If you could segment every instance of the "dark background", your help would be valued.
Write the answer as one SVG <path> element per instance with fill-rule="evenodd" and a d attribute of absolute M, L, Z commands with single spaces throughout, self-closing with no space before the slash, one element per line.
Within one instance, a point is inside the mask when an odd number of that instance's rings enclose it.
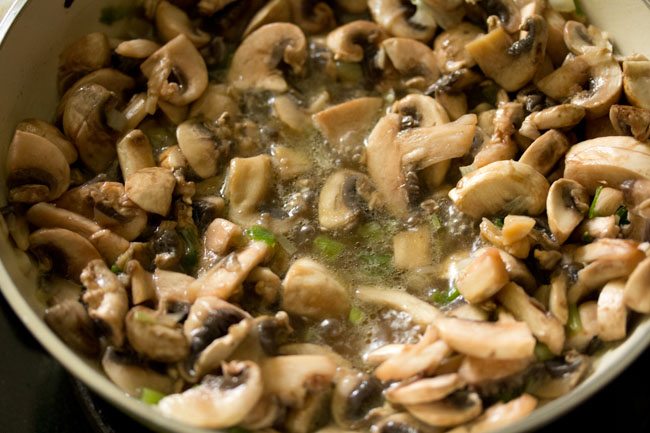
<path fill-rule="evenodd" d="M 0 296 L 0 389 L 0 433 L 92 433 L 148 433 L 147 429 L 135 423 L 90 393 L 83 385 L 71 378 L 61 366 L 45 352 L 19 321 L 4 299 Z M 643 433 L 650 433 L 650 350 L 646 350 L 644 354 L 621 375 L 595 396 L 568 414 L 538 431 L 543 433 L 575 431 Z"/>

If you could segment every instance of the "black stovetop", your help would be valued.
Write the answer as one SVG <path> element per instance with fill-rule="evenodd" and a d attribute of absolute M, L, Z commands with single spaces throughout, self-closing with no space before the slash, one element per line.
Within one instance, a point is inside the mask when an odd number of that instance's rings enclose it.
<path fill-rule="evenodd" d="M 84 386 L 73 378 L 53 359 L 45 352 L 19 321 L 4 299 L 0 295 L 0 433 L 148 433 L 147 429 L 136 423 L 94 395 Z M 568 431 L 646 433 L 650 432 L 650 350 L 646 352 L 619 377 L 599 393 L 567 415 L 542 429 L 537 433 L 555 433 Z"/>

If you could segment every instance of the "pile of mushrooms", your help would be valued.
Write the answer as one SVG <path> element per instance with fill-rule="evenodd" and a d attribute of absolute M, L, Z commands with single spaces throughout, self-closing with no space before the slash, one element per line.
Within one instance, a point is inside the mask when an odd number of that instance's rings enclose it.
<path fill-rule="evenodd" d="M 61 53 L 58 75 L 60 102 L 51 122 L 28 118 L 17 125 L 6 157 L 8 202 L 2 213 L 15 248 L 28 253 L 40 271 L 46 323 L 66 344 L 83 355 L 99 359 L 108 378 L 135 399 L 150 391 L 160 394 L 155 411 L 197 427 L 296 432 L 484 432 L 525 418 L 539 403 L 571 392 L 589 372 L 592 353 L 627 336 L 638 315 L 650 314 L 650 60 L 641 55 L 615 55 L 606 34 L 573 12 L 557 12 L 546 0 L 371 0 L 367 1 L 241 0 L 146 0 L 138 21 L 139 38 L 93 33 L 79 38 Z M 353 256 L 331 259 L 374 219 L 393 224 L 385 232 L 394 277 L 377 284 L 358 284 L 352 267 L 336 269 Z M 354 329 L 350 322 L 363 321 L 365 328 L 399 325 L 381 319 L 400 315 L 409 329 L 389 339 L 338 350 L 356 338 L 339 333 L 332 339 L 310 336 L 310 329 Z M 450 299 L 439 303 L 413 286 L 438 287 L 448 285 Z M 343 241 L 321 255 L 309 249 L 322 235 Z"/>

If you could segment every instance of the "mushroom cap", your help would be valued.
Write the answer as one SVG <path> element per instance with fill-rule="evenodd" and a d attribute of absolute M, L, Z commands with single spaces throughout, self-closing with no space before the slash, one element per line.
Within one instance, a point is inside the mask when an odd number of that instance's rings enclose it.
<path fill-rule="evenodd" d="M 114 347 L 110 346 L 105 351 L 101 361 L 102 368 L 111 381 L 117 385 L 122 390 L 131 396 L 139 398 L 143 388 L 150 388 L 162 393 L 167 394 L 174 392 L 176 387 L 173 379 L 168 375 L 159 373 L 150 368 L 140 360 L 119 351 Z"/>
<path fill-rule="evenodd" d="M 583 107 L 586 111 L 586 118 L 597 118 L 607 114 L 612 104 L 618 101 L 623 88 L 623 73 L 619 64 L 610 52 L 605 49 L 595 49 L 582 54 L 589 67 L 589 89 L 578 93 L 572 96 L 571 101 L 572 104 Z"/>
<path fill-rule="evenodd" d="M 440 427 L 451 427 L 468 422 L 480 415 L 482 411 L 482 404 L 479 394 L 472 392 L 461 392 L 457 394 L 453 394 L 444 400 L 405 406 L 409 413 L 421 421 L 427 424 Z"/>
<path fill-rule="evenodd" d="M 391 111 L 402 116 L 402 118 L 409 116 L 414 120 L 414 127 L 430 127 L 438 125 L 445 124 L 450 122 L 449 116 L 444 107 L 434 98 L 426 95 L 418 94 L 410 94 L 395 102 L 391 107 Z"/>
<path fill-rule="evenodd" d="M 639 108 L 650 109 L 650 60 L 636 61 L 628 60 L 623 62 L 623 83 L 625 94 L 631 104 Z"/>
<path fill-rule="evenodd" d="M 563 178 L 556 181 L 551 185 L 546 201 L 546 207 L 549 227 L 559 245 L 564 243 L 576 227 L 580 224 L 588 210 L 589 206 L 589 197 L 585 188 L 579 183 L 573 180 Z"/>
<path fill-rule="evenodd" d="M 319 34 L 336 27 L 336 19 L 333 11 L 327 3 L 323 1 L 295 0 L 287 0 L 291 9 L 292 19 L 290 20 L 300 27 L 306 34 Z"/>
<path fill-rule="evenodd" d="M 511 160 L 493 162 L 480 168 L 463 177 L 454 188 L 449 192 L 449 196 L 457 207 L 463 212 L 475 218 L 505 212 L 513 214 L 529 215 L 533 216 L 538 215 L 544 211 L 546 198 L 549 187 L 547 179 L 529 165 Z"/>
<path fill-rule="evenodd" d="M 111 48 L 107 36 L 102 33 L 97 32 L 90 33 L 76 40 L 65 48 L 59 56 L 58 79 L 58 83 L 59 93 L 62 94 L 75 82 L 80 78 L 91 72 L 109 66 L 111 59 Z"/>
<path fill-rule="evenodd" d="M 267 24 L 277 22 L 291 22 L 292 9 L 287 4 L 287 0 L 270 0 L 260 9 L 256 13 L 249 22 L 242 35 L 244 38 L 260 27 Z"/>
<path fill-rule="evenodd" d="M 211 38 L 209 34 L 193 26 L 188 16 L 185 11 L 167 1 L 160 1 L 156 7 L 155 18 L 155 23 L 158 33 L 166 43 L 183 33 L 196 47 L 201 47 L 209 43 Z"/>
<path fill-rule="evenodd" d="M 378 47 L 381 42 L 386 36 L 379 26 L 375 22 L 364 20 L 357 20 L 338 27 L 327 35 L 326 42 L 327 47 L 334 53 L 335 60 L 347 62 L 360 62 L 364 59 L 366 47 L 374 45 Z"/>
<path fill-rule="evenodd" d="M 190 166 L 197 174 L 203 178 L 208 178 L 216 175 L 219 163 L 221 159 L 229 150 L 228 144 L 221 140 L 216 130 L 210 127 L 210 124 L 194 120 L 190 120 L 180 124 L 176 129 L 176 135 L 179 147 L 187 160 Z"/>
<path fill-rule="evenodd" d="M 70 169 L 65 157 L 59 148 L 47 139 L 38 135 L 20 130 L 16 130 L 7 155 L 7 186 L 9 190 L 9 200 L 14 202 L 33 203 L 53 200 L 61 196 L 68 188 L 70 181 Z"/>
<path fill-rule="evenodd" d="M 428 42 L 434 35 L 437 25 L 430 6 L 427 2 L 418 2 L 416 11 L 413 15 L 409 16 L 409 11 L 400 0 L 368 0 L 368 7 L 373 18 L 383 29 L 395 36 L 409 38 L 424 42 Z"/>
<path fill-rule="evenodd" d="M 139 170 L 129 176 L 125 183 L 125 191 L 128 198 L 145 211 L 155 213 L 164 216 L 168 214 L 171 204 L 173 191 L 176 184 L 176 179 L 170 170 L 160 167 L 147 167 Z"/>
<path fill-rule="evenodd" d="M 619 135 L 630 135 L 642 142 L 647 142 L 650 138 L 650 110 L 631 106 L 615 104 L 611 106 L 609 113 L 609 118 L 614 129 Z"/>
<path fill-rule="evenodd" d="M 267 90 L 282 93 L 289 88 L 278 66 L 283 62 L 290 67 L 294 73 L 300 73 L 307 58 L 307 44 L 305 36 L 298 26 L 288 23 L 272 23 L 261 27 L 244 39 L 235 52 L 228 73 L 228 81 L 236 88 L 241 90 L 254 89 Z"/>
<path fill-rule="evenodd" d="M 643 179 L 650 179 L 650 148 L 631 137 L 601 137 L 581 142 L 571 147 L 566 155 L 564 177 L 579 182 L 591 195 L 601 185 L 619 188 L 625 181 Z"/>
<path fill-rule="evenodd" d="M 360 191 L 370 188 L 370 179 L 365 175 L 355 171 L 345 169 L 336 171 L 327 178 L 320 192 L 318 204 L 318 219 L 320 226 L 327 230 L 348 229 L 356 223 L 362 211 L 361 201 L 362 197 Z"/>
<path fill-rule="evenodd" d="M 401 77 L 407 78 L 417 76 L 424 78 L 424 87 L 428 87 L 432 83 L 437 80 L 440 74 L 433 51 L 428 46 L 421 42 L 406 38 L 394 37 L 383 40 L 381 46 L 392 65 L 399 73 Z"/>
<path fill-rule="evenodd" d="M 564 41 L 567 47 L 573 54 L 578 55 L 584 54 L 588 51 L 600 48 L 612 51 L 612 46 L 608 39 L 608 35 L 597 28 L 591 25 L 587 27 L 582 23 L 570 20 L 565 23 L 563 34 Z"/>
<path fill-rule="evenodd" d="M 61 132 L 58 128 L 47 122 L 37 119 L 27 119 L 20 122 L 16 127 L 16 129 L 38 135 L 48 140 L 61 150 L 68 164 L 72 164 L 77 160 L 78 154 L 76 149 L 72 143 Z"/>
<path fill-rule="evenodd" d="M 383 388 L 377 379 L 365 373 L 354 371 L 343 375 L 337 379 L 331 402 L 331 410 L 332 416 L 339 427 L 344 428 L 353 429 L 362 427 L 366 421 L 368 413 L 371 409 L 380 405 L 382 401 L 381 395 Z"/>
<path fill-rule="evenodd" d="M 465 48 L 466 44 L 472 41 L 483 34 L 482 29 L 472 24 L 467 22 L 463 22 L 455 26 L 448 29 L 437 36 L 434 42 L 434 52 L 439 70 L 444 73 L 450 73 L 463 68 L 475 66 L 475 61 L 469 54 Z"/>

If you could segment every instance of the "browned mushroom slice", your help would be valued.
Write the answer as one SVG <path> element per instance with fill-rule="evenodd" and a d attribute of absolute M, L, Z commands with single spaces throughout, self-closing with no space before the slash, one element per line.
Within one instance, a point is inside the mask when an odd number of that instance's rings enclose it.
<path fill-rule="evenodd" d="M 611 106 L 609 116 L 611 122 L 614 128 L 619 135 L 629 135 L 642 142 L 650 140 L 650 109 L 646 109 L 616 104 Z"/>
<path fill-rule="evenodd" d="M 551 278 L 551 286 L 549 296 L 549 312 L 563 325 L 567 324 L 569 313 L 567 295 L 568 278 L 565 272 L 556 272 Z"/>
<path fill-rule="evenodd" d="M 176 130 L 176 135 L 179 146 L 190 166 L 201 178 L 208 178 L 216 175 L 219 164 L 229 151 L 229 144 L 221 136 L 218 124 L 214 126 L 208 122 L 202 122 L 194 120 L 190 120 L 180 124 Z"/>
<path fill-rule="evenodd" d="M 435 324 L 443 340 L 456 351 L 472 356 L 482 358 L 505 359 L 518 359 L 531 357 L 534 351 L 535 341 L 530 329 L 526 323 L 520 322 L 505 323 L 499 322 L 481 322 L 452 318 L 445 318 L 441 317 L 436 320 Z"/>
<path fill-rule="evenodd" d="M 227 220 L 219 218 L 215 218 L 207 228 L 204 235 L 204 244 L 207 249 L 221 255 L 225 255 L 231 247 L 235 246 L 242 238 L 243 232 L 241 227 Z"/>
<path fill-rule="evenodd" d="M 628 60 L 623 62 L 623 84 L 626 97 L 634 106 L 646 109 L 650 109 L 650 92 L 649 88 L 650 80 L 649 76 L 650 68 L 650 61 L 646 60 Z"/>
<path fill-rule="evenodd" d="M 188 343 L 176 318 L 142 306 L 136 306 L 130 310 L 125 319 L 126 334 L 130 345 L 139 353 L 149 359 L 162 362 L 176 362 L 185 358 L 189 352 Z"/>
<path fill-rule="evenodd" d="M 69 230 L 88 238 L 98 231 L 102 229 L 98 224 L 82 216 L 47 203 L 38 203 L 31 207 L 26 214 L 27 220 L 32 224 L 40 228 L 61 228 Z"/>
<path fill-rule="evenodd" d="M 538 382 L 532 385 L 529 392 L 537 397 L 545 399 L 551 399 L 559 397 L 569 392 L 578 385 L 578 384 L 590 369 L 590 360 L 588 356 L 576 353 L 575 351 L 570 351 L 565 356 L 563 360 L 559 361 L 552 360 L 548 361 L 544 364 L 546 369 L 546 377 Z"/>
<path fill-rule="evenodd" d="M 306 34 L 318 34 L 323 33 L 337 26 L 334 13 L 330 7 L 326 2 L 322 1 L 287 0 L 292 14 L 292 21 L 302 29 Z"/>
<path fill-rule="evenodd" d="M 380 405 L 383 401 L 382 394 L 383 389 L 379 381 L 366 373 L 359 372 L 352 369 L 347 372 L 338 375 L 331 402 L 331 412 L 335 422 L 339 427 L 349 429 L 357 429 L 362 427 L 366 424 L 369 413 L 374 408 Z"/>
<path fill-rule="evenodd" d="M 564 28 L 564 41 L 566 45 L 573 54 L 578 55 L 583 54 L 595 48 L 605 49 L 610 52 L 612 51 L 612 46 L 608 39 L 607 34 L 596 27 L 592 25 L 586 26 L 582 23 L 575 21 L 567 21 Z"/>
<path fill-rule="evenodd" d="M 115 49 L 115 53 L 121 56 L 136 59 L 145 59 L 151 55 L 161 47 L 158 43 L 148 39 L 138 38 L 140 39 L 132 39 L 121 42 L 119 44 Z"/>
<path fill-rule="evenodd" d="M 433 51 L 426 45 L 412 39 L 396 37 L 398 38 L 390 38 L 382 41 L 381 47 L 392 66 L 398 73 L 403 82 L 409 87 L 424 89 L 433 83 L 440 76 Z"/>
<path fill-rule="evenodd" d="M 581 222 L 589 209 L 589 198 L 585 189 L 579 183 L 569 179 L 562 178 L 554 182 L 549 190 L 546 206 L 548 217 L 549 228 L 555 237 L 556 241 L 560 244 L 564 243 L 569 237 L 573 231 Z"/>
<path fill-rule="evenodd" d="M 536 139 L 524 152 L 518 161 L 527 164 L 531 166 L 544 175 L 548 175 L 557 162 L 561 159 L 568 150 L 570 146 L 567 137 L 557 130 L 551 129 Z"/>
<path fill-rule="evenodd" d="M 443 399 L 449 395 L 465 386 L 465 382 L 457 373 L 451 373 L 429 378 L 419 379 L 412 383 L 400 384 L 397 386 L 389 388 L 385 393 L 386 399 L 392 403 L 407 405 L 412 404 L 426 403 Z"/>
<path fill-rule="evenodd" d="M 482 403 L 478 394 L 473 392 L 459 391 L 440 401 L 405 406 L 408 412 L 416 418 L 425 423 L 433 426 L 442 427 L 451 427 L 468 422 L 480 415 L 482 411 Z"/>
<path fill-rule="evenodd" d="M 116 148 L 119 162 L 123 177 L 125 180 L 132 174 L 143 168 L 154 167 L 156 166 L 153 155 L 153 150 L 148 138 L 141 130 L 133 130 L 123 137 L 117 144 Z"/>
<path fill-rule="evenodd" d="M 478 27 L 468 22 L 463 22 L 455 26 L 448 29 L 437 36 L 434 43 L 434 51 L 439 69 L 444 73 L 449 73 L 464 68 L 474 66 L 476 62 L 469 54 L 465 48 L 467 44 L 483 34 L 482 30 Z"/>
<path fill-rule="evenodd" d="M 503 27 L 498 27 L 486 35 L 476 38 L 465 46 L 466 50 L 476 61 L 484 73 L 507 91 L 514 91 L 518 90 L 531 80 L 544 59 L 547 39 L 547 26 L 545 21 L 541 16 L 533 15 L 521 26 L 527 33 L 525 37 L 517 41 L 513 40 Z"/>
<path fill-rule="evenodd" d="M 524 358 L 511 360 L 507 359 L 503 360 L 498 359 L 480 358 L 469 356 L 465 356 L 460 364 L 458 371 L 458 375 L 467 383 L 471 385 L 476 385 L 488 383 L 504 379 L 514 375 L 523 371 L 533 362 L 533 358 Z"/>
<path fill-rule="evenodd" d="M 485 248 L 480 254 L 476 256 L 468 266 L 461 271 L 456 280 L 456 286 L 465 299 L 471 303 L 479 303 L 488 299 L 497 292 L 510 281 L 505 265 L 500 256 L 499 251 L 495 248 Z"/>
<path fill-rule="evenodd" d="M 165 42 L 169 42 L 180 34 L 184 34 L 193 44 L 199 48 L 209 43 L 211 35 L 195 27 L 190 20 L 186 12 L 180 8 L 166 1 L 160 1 L 156 7 L 155 18 L 155 24 L 159 35 Z"/>
<path fill-rule="evenodd" d="M 160 167 L 151 167 L 141 169 L 131 174 L 125 183 L 126 196 L 145 211 L 158 214 L 164 216 L 168 214 L 171 204 L 173 191 L 176 184 L 176 180 L 171 172 L 167 169 Z"/>
<path fill-rule="evenodd" d="M 200 0 L 197 6 L 199 11 L 202 15 L 211 16 L 220 11 L 230 4 L 238 0 Z"/>
<path fill-rule="evenodd" d="M 61 150 L 68 164 L 73 164 L 77 159 L 78 153 L 74 145 L 61 132 L 58 128 L 44 121 L 37 119 L 27 119 L 22 121 L 16 126 L 16 130 L 28 132 L 45 138 Z"/>
<path fill-rule="evenodd" d="M 58 77 L 58 85 L 59 93 L 62 94 L 74 83 L 80 78 L 91 72 L 109 66 L 111 59 L 111 48 L 106 34 L 96 32 L 88 34 L 75 41 L 64 49 L 59 56 Z"/>
<path fill-rule="evenodd" d="M 273 91 L 281 93 L 287 90 L 288 86 L 278 66 L 283 62 L 290 67 L 294 73 L 301 73 L 307 56 L 307 48 L 305 36 L 300 28 L 293 24 L 287 23 L 273 23 L 261 27 L 247 37 L 239 46 L 234 55 L 228 73 L 228 80 L 235 87 L 242 90 L 251 89 L 260 89 Z M 277 53 L 278 46 L 282 52 Z"/>
<path fill-rule="evenodd" d="M 351 308 L 349 298 L 345 288 L 327 268 L 309 258 L 301 258 L 291 265 L 283 282 L 282 308 L 289 313 L 318 319 L 346 316 Z"/>
<path fill-rule="evenodd" d="M 70 169 L 64 155 L 59 148 L 47 139 L 32 133 L 16 130 L 7 155 L 7 186 L 9 190 L 9 200 L 13 202 L 32 203 L 54 200 L 63 194 L 69 186 L 70 180 Z"/>
<path fill-rule="evenodd" d="M 424 42 L 428 42 L 434 35 L 437 25 L 429 2 L 420 2 L 415 6 L 415 10 L 409 10 L 406 5 L 399 0 L 370 0 L 368 6 L 371 14 L 375 21 L 385 30 L 389 33 L 395 36 L 400 37 L 410 38 Z"/>
<path fill-rule="evenodd" d="M 519 131 L 521 134 L 531 139 L 536 139 L 541 135 L 540 130 L 558 129 L 572 127 L 578 124 L 583 118 L 585 114 L 585 108 L 571 104 L 563 104 L 551 107 L 529 114 L 523 122 Z"/>
<path fill-rule="evenodd" d="M 108 378 L 114 383 L 123 391 L 132 397 L 139 398 L 143 388 L 147 388 L 152 389 L 164 394 L 169 394 L 177 391 L 178 385 L 171 376 L 157 372 L 139 358 L 135 357 L 130 353 L 118 351 L 115 347 L 110 346 L 106 350 L 101 360 L 101 365 Z"/>

